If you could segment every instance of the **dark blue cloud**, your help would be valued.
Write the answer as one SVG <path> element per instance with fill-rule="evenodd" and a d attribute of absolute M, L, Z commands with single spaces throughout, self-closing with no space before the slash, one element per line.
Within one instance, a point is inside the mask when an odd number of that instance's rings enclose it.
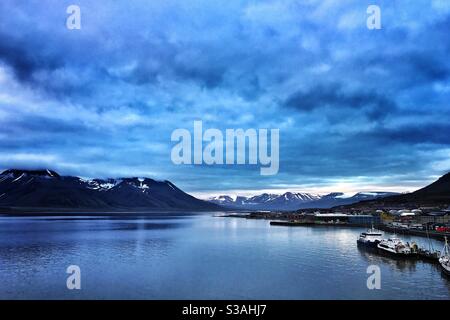
<path fill-rule="evenodd" d="M 0 33 L 0 60 L 2 61 L 12 68 L 15 75 L 21 81 L 31 81 L 33 74 L 41 70 L 51 71 L 63 66 L 62 61 L 58 58 L 42 52 L 37 45 L 30 42 L 16 39 Z"/>
<path fill-rule="evenodd" d="M 366 29 L 366 8 L 372 1 L 239 1 L 218 3 L 209 1 L 137 1 L 131 5 L 125 1 L 105 2 L 81 1 L 82 30 L 66 30 L 65 24 L 67 1 L 0 2 L 0 167 L 49 165 L 64 173 L 86 176 L 149 175 L 172 180 L 188 191 L 205 191 L 246 189 L 309 188 L 331 185 L 344 181 L 359 187 L 363 183 L 378 183 L 380 187 L 418 186 L 449 170 L 450 142 L 449 112 L 450 90 L 450 73 L 448 32 L 450 25 L 450 6 L 444 0 L 380 1 L 383 29 L 374 31 Z M 280 172 L 277 176 L 261 177 L 257 166 L 175 166 L 170 162 L 171 132 L 179 127 L 192 130 L 193 120 L 203 120 L 205 128 L 280 128 Z"/>
<path fill-rule="evenodd" d="M 436 122 L 434 123 L 416 123 L 412 125 L 403 125 L 392 128 L 377 127 L 370 132 L 359 137 L 361 139 L 366 139 L 368 140 L 373 139 L 381 145 L 388 143 L 394 144 L 401 143 L 413 146 L 417 144 L 433 144 L 446 146 L 450 145 L 450 123 L 442 123 Z"/>
<path fill-rule="evenodd" d="M 355 112 L 362 112 L 371 120 L 376 120 L 384 117 L 396 111 L 396 103 L 387 97 L 376 92 L 370 92 L 365 89 L 361 89 L 355 92 L 350 92 L 346 90 L 339 84 L 331 84 L 329 85 L 319 85 L 305 91 L 297 91 L 286 99 L 285 105 L 300 111 L 307 112 L 321 108 L 331 108 L 334 113 L 341 114 L 343 109 L 348 108 Z"/>

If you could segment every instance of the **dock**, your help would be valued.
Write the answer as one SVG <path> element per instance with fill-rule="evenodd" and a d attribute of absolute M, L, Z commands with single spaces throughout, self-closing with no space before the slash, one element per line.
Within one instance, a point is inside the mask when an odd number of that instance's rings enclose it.
<path fill-rule="evenodd" d="M 293 221 L 279 220 L 273 220 L 275 221 L 270 221 L 270 225 L 283 226 L 309 226 L 314 225 L 316 224 L 312 221 L 303 221 L 297 220 Z"/>
<path fill-rule="evenodd" d="M 399 234 L 412 235 L 424 237 L 428 237 L 443 241 L 444 241 L 446 236 L 450 238 L 450 233 L 446 232 L 439 232 L 432 230 L 427 231 L 425 230 L 406 229 L 404 228 L 396 228 L 383 224 L 378 225 L 376 228 L 385 231 Z"/>

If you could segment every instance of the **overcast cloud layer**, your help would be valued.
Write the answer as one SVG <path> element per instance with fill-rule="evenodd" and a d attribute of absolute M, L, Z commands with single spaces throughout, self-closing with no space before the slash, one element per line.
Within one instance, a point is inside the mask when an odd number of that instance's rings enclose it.
<path fill-rule="evenodd" d="M 450 0 L 383 1 L 348 0 L 264 1 L 11 1 L 0 1 L 0 168 L 19 167 L 49 167 L 62 173 L 87 177 L 128 176 L 147 176 L 170 180 L 185 190 L 196 194 L 230 192 L 238 190 L 269 190 L 342 191 L 370 189 L 411 190 L 450 170 Z M 260 176 L 258 166 L 176 166 L 170 161 L 171 133 L 176 128 L 192 129 L 194 120 L 202 120 L 204 128 L 280 128 L 280 173 L 275 176 Z M 71 3 L 81 6 L 82 30 L 69 30 L 65 28 L 66 9 Z M 382 30 L 368 30 L 366 26 L 368 4 L 378 4 L 382 11 Z"/>

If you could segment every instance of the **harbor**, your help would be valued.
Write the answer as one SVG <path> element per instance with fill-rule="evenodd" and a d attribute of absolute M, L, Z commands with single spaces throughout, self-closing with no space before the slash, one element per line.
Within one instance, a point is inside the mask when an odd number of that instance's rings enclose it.
<path fill-rule="evenodd" d="M 255 212 L 247 214 L 229 215 L 225 217 L 234 217 L 250 219 L 264 219 L 269 220 L 269 226 L 294 227 L 332 227 L 359 228 L 371 225 L 370 229 L 360 234 L 356 241 L 357 248 L 396 260 L 412 261 L 418 260 L 440 266 L 442 273 L 449 277 L 450 274 L 450 261 L 448 241 L 450 234 L 448 227 L 448 215 L 440 216 L 440 221 L 436 222 L 436 217 L 423 216 L 405 215 L 401 211 L 398 217 L 390 216 L 381 211 L 374 215 L 366 214 L 326 213 L 315 212 L 311 214 L 260 212 Z M 402 235 L 423 237 L 428 239 L 427 245 L 419 245 L 414 241 L 409 242 L 401 239 L 398 234 Z M 442 250 L 437 249 L 432 243 L 431 239 L 444 241 L 444 245 Z M 383 232 L 394 234 L 387 238 L 383 237 Z"/>
<path fill-rule="evenodd" d="M 433 230 L 423 230 L 408 228 L 401 228 L 393 226 L 388 224 L 379 223 L 375 225 L 379 230 L 391 232 L 406 235 L 411 235 L 423 237 L 428 237 L 443 241 L 445 237 L 450 237 L 450 232 L 440 232 Z M 322 221 L 293 220 L 271 220 L 269 225 L 278 226 L 298 227 L 305 226 L 335 226 L 358 227 L 367 227 L 367 224 L 361 223 L 349 223 L 341 221 L 326 222 Z"/>
<path fill-rule="evenodd" d="M 270 221 L 270 225 L 277 226 L 295 227 L 308 226 L 322 226 L 369 227 L 373 225 L 379 230 L 406 235 L 410 235 L 422 237 L 433 238 L 442 241 L 447 237 L 450 238 L 450 216 L 448 211 L 444 211 L 437 215 L 435 211 L 430 214 L 421 212 L 405 210 L 401 210 L 388 212 L 379 210 L 370 213 L 362 212 L 351 213 L 318 211 L 290 212 L 276 212 L 262 211 L 237 213 L 222 215 L 222 217 L 229 217 L 251 219 L 262 219 Z"/>
<path fill-rule="evenodd" d="M 357 240 L 357 245 L 369 249 L 374 249 L 378 254 L 385 255 L 393 258 L 408 259 L 420 259 L 432 263 L 440 263 L 439 259 L 443 256 L 448 255 L 448 245 L 445 237 L 445 243 L 443 251 L 436 250 L 431 244 L 431 242 L 428 243 L 428 248 L 419 246 L 416 242 L 411 242 L 411 243 L 403 241 L 395 234 L 388 238 L 383 238 L 383 232 L 373 227 L 367 231 L 360 234 Z"/>
<path fill-rule="evenodd" d="M 420 259 L 424 261 L 440 265 L 442 273 L 446 275 L 450 275 L 450 260 L 448 240 L 447 237 L 444 237 L 445 243 L 442 251 L 436 250 L 432 245 L 430 240 L 427 248 L 418 246 L 417 242 L 406 242 L 399 238 L 395 235 L 388 238 L 383 238 L 383 233 L 380 231 L 373 228 L 360 234 L 357 240 L 357 245 L 371 250 L 375 250 L 378 254 L 388 256 L 394 259 Z"/>
<path fill-rule="evenodd" d="M 382 230 L 396 234 L 397 229 L 384 225 L 380 224 L 376 227 L 380 230 L 377 230 L 373 227 L 366 232 L 361 233 L 357 241 L 358 246 L 364 247 L 368 249 L 374 249 L 376 253 L 387 255 L 394 258 L 407 259 L 420 259 L 432 263 L 438 264 L 442 254 L 448 256 L 448 248 L 446 236 L 435 232 L 430 232 L 415 230 L 409 231 L 406 229 L 402 229 L 402 234 L 405 234 L 417 236 L 426 236 L 440 239 L 444 237 L 445 244 L 443 252 L 437 250 L 430 246 L 427 248 L 418 246 L 415 242 L 409 243 L 404 243 L 396 236 L 394 238 L 382 239 Z M 323 223 L 310 221 L 270 221 L 270 225 L 275 226 L 289 226 L 293 227 L 300 226 L 333 226 L 360 227 L 362 225 L 350 224 L 346 224 L 343 222 Z"/>

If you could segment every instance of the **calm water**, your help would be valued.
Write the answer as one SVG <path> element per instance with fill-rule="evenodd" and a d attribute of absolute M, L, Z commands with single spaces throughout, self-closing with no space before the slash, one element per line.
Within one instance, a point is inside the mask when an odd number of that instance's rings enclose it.
<path fill-rule="evenodd" d="M 121 218 L 99 217 L 0 217 L 0 299 L 42 298 L 61 299 L 126 299 L 130 298 L 149 299 L 450 299 L 450 280 L 440 273 L 438 266 L 422 262 L 393 261 L 356 248 L 356 237 L 363 229 L 329 227 L 300 227 L 294 228 L 270 226 L 268 221 L 213 217 L 212 214 Z M 66 290 L 66 267 L 73 264 L 81 266 L 82 290 Z M 366 268 L 374 263 L 381 268 L 381 290 L 368 290 Z M 425 238 L 414 238 L 420 242 L 427 245 Z M 440 250 L 443 242 L 433 242 Z"/>

